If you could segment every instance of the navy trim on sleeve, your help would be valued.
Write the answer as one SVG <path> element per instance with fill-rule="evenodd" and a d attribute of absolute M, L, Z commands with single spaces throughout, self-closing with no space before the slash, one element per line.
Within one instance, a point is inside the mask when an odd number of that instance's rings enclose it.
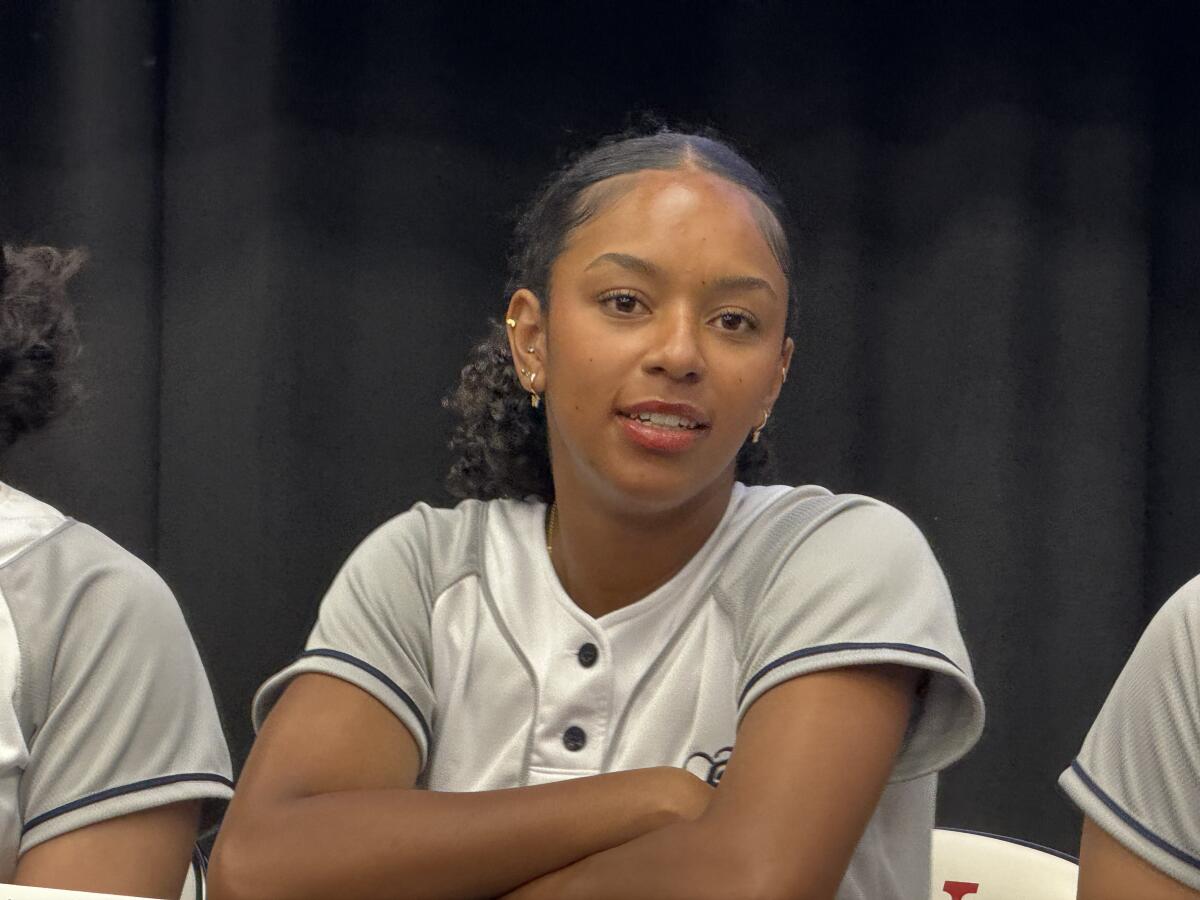
<path fill-rule="evenodd" d="M 422 713 L 414 700 L 395 682 L 383 672 L 370 664 L 347 653 L 332 649 L 320 648 L 306 651 L 300 654 L 300 659 L 314 656 L 332 658 L 352 665 L 372 675 L 392 690 L 405 704 L 415 716 L 422 729 L 427 745 L 432 746 L 431 731 Z"/>
<path fill-rule="evenodd" d="M 807 648 L 789 653 L 767 664 L 749 679 L 739 698 L 739 704 L 743 701 L 754 685 L 773 670 L 790 662 L 811 656 L 850 650 L 896 650 L 938 659 L 949 664 L 961 672 L 961 668 L 948 657 L 938 651 L 928 648 L 902 643 L 878 642 L 843 642 Z"/>
<path fill-rule="evenodd" d="M 175 783 L 194 781 L 203 781 L 219 783 L 233 790 L 234 782 L 223 775 L 212 773 L 184 773 L 153 778 L 104 790 L 73 801 L 46 812 L 25 823 L 22 829 L 22 835 L 47 821 L 63 814 L 112 798 Z"/>
<path fill-rule="evenodd" d="M 1071 763 L 1071 768 L 1087 788 L 1115 814 L 1138 834 L 1157 847 L 1196 869 L 1200 869 L 1200 859 L 1175 846 L 1153 832 L 1130 815 L 1089 776 L 1077 759 Z"/>

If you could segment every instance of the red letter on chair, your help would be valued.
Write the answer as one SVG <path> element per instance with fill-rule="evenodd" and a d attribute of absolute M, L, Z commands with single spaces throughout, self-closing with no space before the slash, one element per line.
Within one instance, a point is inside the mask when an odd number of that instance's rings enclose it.
<path fill-rule="evenodd" d="M 979 883 L 972 883 L 953 881 L 946 881 L 943 886 L 943 891 L 949 895 L 952 900 L 961 900 L 968 895 L 976 893 L 979 888 Z"/>

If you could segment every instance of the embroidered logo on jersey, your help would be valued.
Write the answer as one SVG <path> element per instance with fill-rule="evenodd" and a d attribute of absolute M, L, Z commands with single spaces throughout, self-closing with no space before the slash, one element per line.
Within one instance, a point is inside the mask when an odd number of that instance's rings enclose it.
<path fill-rule="evenodd" d="M 733 750 L 732 745 L 719 749 L 713 756 L 700 750 L 691 754 L 684 763 L 684 767 L 693 774 L 698 776 L 711 786 L 716 787 L 720 781 Z"/>

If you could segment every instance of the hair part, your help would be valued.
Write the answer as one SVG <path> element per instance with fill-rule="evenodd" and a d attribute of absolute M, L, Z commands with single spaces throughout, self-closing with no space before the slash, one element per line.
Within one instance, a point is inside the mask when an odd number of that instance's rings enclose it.
<path fill-rule="evenodd" d="M 76 318 L 66 296 L 66 284 L 87 258 L 82 250 L 62 251 L 48 246 L 15 247 L 4 244 L 0 261 L 0 453 L 9 448 L 21 435 L 42 428 L 71 405 L 78 395 L 78 387 L 69 373 L 80 349 Z"/>
<path fill-rule="evenodd" d="M 505 302 L 519 289 L 529 289 L 547 306 L 550 302 L 549 288 L 551 268 L 575 231 L 632 188 L 632 181 L 621 178 L 650 170 L 672 171 L 690 166 L 712 173 L 751 194 L 756 221 L 788 284 L 788 332 L 794 329 L 797 307 L 793 258 L 788 237 L 788 216 L 781 196 L 765 177 L 726 142 L 710 134 L 682 133 L 663 128 L 649 134 L 625 133 L 604 139 L 599 145 L 579 155 L 548 179 L 517 219 L 504 292 Z M 554 496 L 544 411 L 531 408 L 526 388 L 517 380 L 504 327 L 493 320 L 488 335 L 471 350 L 458 383 L 442 404 L 460 417 L 449 442 L 455 458 L 445 483 L 455 497 L 483 499 L 534 497 L 548 503 Z M 736 458 L 736 476 L 746 483 L 765 483 L 773 474 L 766 438 L 757 443 L 745 441 Z"/>

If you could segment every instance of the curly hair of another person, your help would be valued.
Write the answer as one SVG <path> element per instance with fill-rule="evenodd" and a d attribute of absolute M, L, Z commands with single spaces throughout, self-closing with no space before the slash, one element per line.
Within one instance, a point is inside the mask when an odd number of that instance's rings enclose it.
<path fill-rule="evenodd" d="M 43 427 L 72 404 L 79 391 L 69 372 L 71 365 L 81 350 L 75 316 L 66 294 L 66 283 L 82 266 L 87 255 L 81 250 L 64 251 L 45 246 L 19 247 L 4 245 L 0 275 L 0 452 L 12 445 L 21 435 Z"/>

